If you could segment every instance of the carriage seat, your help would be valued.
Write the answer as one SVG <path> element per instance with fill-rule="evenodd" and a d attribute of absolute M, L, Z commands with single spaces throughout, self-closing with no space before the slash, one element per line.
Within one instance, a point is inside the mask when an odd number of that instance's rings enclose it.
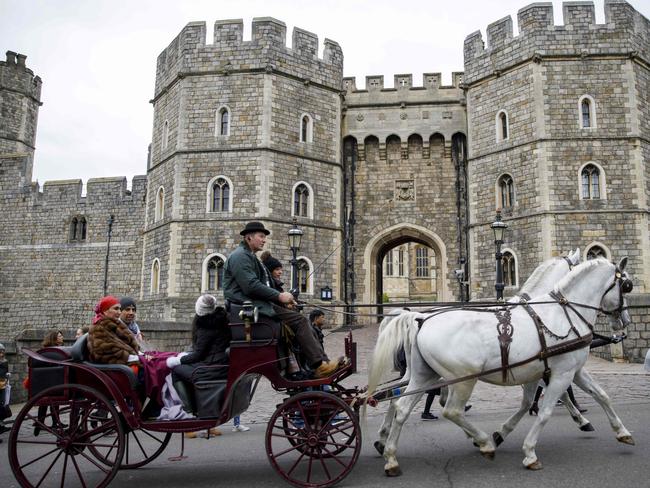
<path fill-rule="evenodd" d="M 136 389 L 139 384 L 137 378 L 132 369 L 125 365 L 121 364 L 110 364 L 94 363 L 89 361 L 89 353 L 87 344 L 88 336 L 88 332 L 77 339 L 76 341 L 69 349 L 73 361 L 80 362 L 91 366 L 96 369 L 106 372 L 116 372 L 124 374 L 128 379 L 131 388 Z"/>
<path fill-rule="evenodd" d="M 280 321 L 276 320 L 272 318 L 260 315 L 257 322 L 252 325 L 251 330 L 251 341 L 260 341 L 268 343 L 271 340 L 280 338 L 282 329 Z M 245 335 L 244 326 L 238 313 L 243 309 L 242 305 L 235 304 L 231 302 L 227 302 L 226 309 L 229 315 L 229 319 L 231 326 L 232 342 L 241 342 L 245 341 Z"/>

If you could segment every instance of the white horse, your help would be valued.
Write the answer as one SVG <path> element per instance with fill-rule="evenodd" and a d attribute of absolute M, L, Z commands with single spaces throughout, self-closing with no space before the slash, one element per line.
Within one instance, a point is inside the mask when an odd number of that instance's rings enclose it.
<path fill-rule="evenodd" d="M 495 448 L 493 438 L 467 421 L 464 415 L 464 408 L 478 379 L 497 385 L 525 385 L 526 410 L 532 400 L 535 384 L 543 375 L 545 367 L 539 356 L 541 349 L 538 333 L 532 319 L 523 307 L 508 306 L 482 311 L 459 309 L 424 316 L 425 320 L 419 333 L 417 320 L 424 314 L 407 313 L 400 315 L 378 338 L 369 375 L 369 395 L 373 392 L 384 371 L 392 366 L 394 353 L 402 346 L 410 351 L 410 380 L 404 396 L 396 402 L 394 417 L 384 450 L 385 470 L 388 475 L 399 475 L 400 469 L 395 455 L 402 426 L 421 395 L 407 395 L 411 391 L 423 390 L 440 378 L 436 371 L 448 380 L 469 377 L 461 382 L 451 384 L 449 398 L 443 411 L 444 416 L 459 425 L 478 446 L 483 455 L 493 459 Z M 612 328 L 618 330 L 630 324 L 624 294 L 632 290 L 632 282 L 624 271 L 627 261 L 624 257 L 617 267 L 603 259 L 592 260 L 577 266 L 554 287 L 557 299 L 548 294 L 530 300 L 535 311 L 545 325 L 545 339 L 549 348 L 576 338 L 589 338 L 597 313 L 601 311 L 609 314 Z M 531 469 L 541 469 L 541 462 L 537 459 L 535 448 L 539 434 L 551 415 L 556 402 L 572 381 L 589 394 L 603 407 L 619 442 L 634 444 L 633 439 L 614 411 L 606 394 L 582 368 L 588 358 L 588 344 L 585 340 L 580 348 L 551 356 L 547 359 L 551 374 L 539 414 L 524 442 L 524 465 Z M 509 351 L 509 364 L 522 363 L 509 369 L 505 382 L 502 376 L 501 353 L 497 337 L 497 312 L 502 321 L 506 311 L 510 310 L 513 333 Z"/>
<path fill-rule="evenodd" d="M 566 275 L 580 260 L 580 249 L 579 248 L 565 257 L 556 257 L 546 260 L 536 268 L 517 294 L 507 301 L 510 303 L 519 303 L 521 295 L 535 296 L 551 291 L 558 281 Z M 521 409 L 504 423 L 499 431 L 494 433 L 495 442 L 499 445 L 514 428 L 524 415 L 529 407 L 527 397 L 525 393 L 522 403 Z M 375 441 L 374 446 L 379 453 L 383 454 L 385 445 L 395 414 L 395 400 L 391 400 L 379 432 L 379 440 Z M 575 407 L 565 392 L 561 397 L 565 406 L 573 419 L 582 431 L 594 431 L 593 426 Z M 379 327 L 379 334 L 391 326 L 395 318 L 402 314 L 411 311 L 402 309 L 396 314 L 384 318 Z M 401 379 L 401 383 L 409 381 L 409 375 L 410 351 L 406 351 L 407 369 L 406 373 Z M 538 382 L 534 382 L 534 386 L 522 385 L 525 391 L 531 390 L 534 392 Z M 444 407 L 446 403 L 446 394 L 440 398 L 440 404 Z M 421 398 L 422 394 L 417 397 Z"/>

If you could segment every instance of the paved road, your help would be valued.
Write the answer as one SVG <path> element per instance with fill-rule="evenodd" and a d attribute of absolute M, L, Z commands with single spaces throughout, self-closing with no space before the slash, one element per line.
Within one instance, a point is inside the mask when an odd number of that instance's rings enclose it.
<path fill-rule="evenodd" d="M 339 486 L 371 487 L 384 486 L 396 487 L 433 486 L 460 488 L 467 487 L 535 487 L 545 485 L 576 488 L 608 486 L 650 486 L 648 466 L 650 439 L 650 377 L 637 364 L 615 364 L 592 358 L 587 368 L 612 397 L 616 409 L 637 442 L 636 447 L 617 443 L 601 409 L 576 388 L 576 394 L 581 404 L 589 408 L 588 417 L 596 428 L 596 432 L 588 433 L 579 432 L 564 409 L 557 407 L 540 440 L 538 455 L 545 467 L 541 472 L 529 472 L 522 467 L 521 443 L 533 419 L 528 416 L 500 448 L 494 461 L 484 460 L 456 426 L 445 420 L 425 422 L 419 420 L 420 405 L 405 427 L 401 438 L 399 456 L 404 475 L 399 478 L 386 478 L 383 473 L 383 460 L 372 447 L 385 406 L 370 410 L 360 457 L 353 471 Z M 188 486 L 195 488 L 232 485 L 264 487 L 283 487 L 288 485 L 274 473 L 266 457 L 264 439 L 267 420 L 283 397 L 262 382 L 250 409 L 242 417 L 242 422 L 252 427 L 249 433 L 233 433 L 228 426 L 222 426 L 224 435 L 216 438 L 187 440 L 185 446 L 188 459 L 171 463 L 168 458 L 179 453 L 180 439 L 176 435 L 162 457 L 140 470 L 119 472 L 111 486 L 141 486 L 164 483 L 165 487 Z M 469 413 L 470 419 L 489 432 L 495 429 L 520 402 L 520 387 L 501 388 L 479 383 L 472 400 L 474 407 Z M 370 327 L 354 331 L 358 345 L 360 373 L 348 379 L 349 384 L 365 385 L 365 367 L 377 330 Z M 0 458 L 4 465 L 0 470 L 0 487 L 18 486 L 9 470 L 4 468 L 7 457 L 7 443 L 0 444 Z M 342 351 L 343 333 L 333 333 L 326 338 L 328 351 L 333 358 Z"/>

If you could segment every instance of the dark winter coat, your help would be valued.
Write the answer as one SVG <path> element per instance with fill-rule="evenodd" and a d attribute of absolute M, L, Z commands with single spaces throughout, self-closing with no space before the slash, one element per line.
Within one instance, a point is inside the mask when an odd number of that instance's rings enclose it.
<path fill-rule="evenodd" d="M 231 337 L 231 333 L 227 315 L 223 307 L 217 307 L 213 313 L 203 316 L 196 315 L 193 323 L 192 340 L 192 352 L 181 358 L 181 364 L 192 364 L 196 363 L 213 364 L 228 364 L 228 357 L 225 350 L 230 346 Z"/>
<path fill-rule="evenodd" d="M 91 327 L 88 334 L 88 347 L 90 355 L 90 361 L 105 364 L 127 364 L 129 355 L 138 355 L 138 345 L 136 339 L 126 326 L 119 321 L 108 318 L 103 318 Z"/>
<path fill-rule="evenodd" d="M 224 269 L 224 297 L 236 304 L 241 304 L 247 300 L 252 301 L 254 306 L 258 307 L 259 313 L 269 317 L 275 317 L 276 314 L 271 303 L 279 303 L 278 298 L 280 293 L 272 287 L 270 275 L 268 271 L 246 244 L 242 242 L 231 254 L 226 261 Z"/>

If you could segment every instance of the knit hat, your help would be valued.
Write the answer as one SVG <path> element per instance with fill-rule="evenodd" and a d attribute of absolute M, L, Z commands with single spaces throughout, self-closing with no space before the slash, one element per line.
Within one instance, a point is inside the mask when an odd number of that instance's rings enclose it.
<path fill-rule="evenodd" d="M 93 325 L 96 323 L 103 318 L 103 313 L 115 305 L 120 304 L 120 300 L 113 296 L 109 295 L 102 298 L 96 305 L 94 309 L 95 314 L 96 314 L 92 321 Z"/>
<path fill-rule="evenodd" d="M 275 269 L 283 267 L 282 263 L 277 259 L 270 255 L 269 256 L 264 259 L 263 258 L 263 263 L 269 271 L 270 272 L 271 272 Z"/>
<path fill-rule="evenodd" d="M 0 351 L 4 351 L 6 350 L 4 345 L 1 343 L 0 344 Z"/>
<path fill-rule="evenodd" d="M 196 302 L 195 307 L 195 311 L 198 316 L 203 316 L 208 315 L 214 311 L 217 306 L 217 301 L 215 297 L 209 294 L 204 294 L 199 297 Z"/>
<path fill-rule="evenodd" d="M 120 303 L 122 310 L 126 309 L 128 307 L 133 307 L 135 311 L 137 308 L 135 300 L 133 298 L 124 296 L 120 299 Z"/>

